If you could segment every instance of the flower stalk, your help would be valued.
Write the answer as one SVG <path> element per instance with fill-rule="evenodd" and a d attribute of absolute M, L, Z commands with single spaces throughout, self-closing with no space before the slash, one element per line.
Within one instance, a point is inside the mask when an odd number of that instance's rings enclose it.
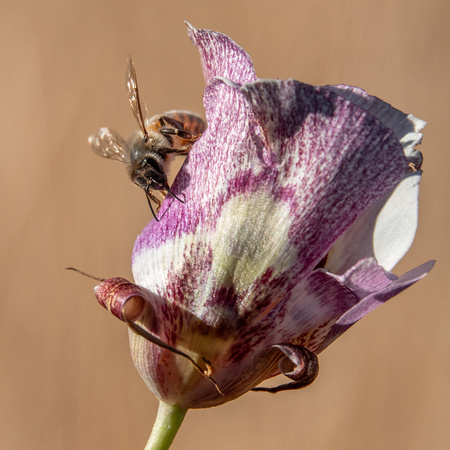
<path fill-rule="evenodd" d="M 169 405 L 161 401 L 160 400 L 157 416 L 149 439 L 145 448 L 145 450 L 167 450 L 172 443 L 183 421 L 187 411 L 187 409 L 183 409 L 176 405 Z"/>

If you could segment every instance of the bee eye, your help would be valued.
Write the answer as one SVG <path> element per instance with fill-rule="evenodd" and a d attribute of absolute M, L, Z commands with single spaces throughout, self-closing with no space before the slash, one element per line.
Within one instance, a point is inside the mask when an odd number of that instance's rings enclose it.
<path fill-rule="evenodd" d="M 159 165 L 157 161 L 153 158 L 145 158 L 145 161 L 146 165 L 150 166 L 156 169 L 159 169 Z"/>
<path fill-rule="evenodd" d="M 150 168 L 154 170 L 155 172 L 159 173 L 161 170 L 160 166 L 157 160 L 156 159 L 151 157 L 149 157 L 142 159 L 139 164 L 143 168 Z"/>
<path fill-rule="evenodd" d="M 142 177 L 138 177 L 133 181 L 139 186 L 145 188 L 147 185 L 148 184 L 146 179 Z"/>

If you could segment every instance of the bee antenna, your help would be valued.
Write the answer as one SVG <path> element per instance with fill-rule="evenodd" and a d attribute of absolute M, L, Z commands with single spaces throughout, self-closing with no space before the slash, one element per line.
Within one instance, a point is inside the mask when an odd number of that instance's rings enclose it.
<path fill-rule="evenodd" d="M 181 203 L 185 203 L 186 202 L 182 200 L 177 196 L 167 187 L 165 187 L 165 190 Z"/>
<path fill-rule="evenodd" d="M 154 217 L 157 222 L 159 222 L 159 220 L 156 215 L 154 211 L 149 197 L 149 192 L 150 186 L 148 183 L 145 192 L 146 192 L 146 196 L 149 206 Z"/>

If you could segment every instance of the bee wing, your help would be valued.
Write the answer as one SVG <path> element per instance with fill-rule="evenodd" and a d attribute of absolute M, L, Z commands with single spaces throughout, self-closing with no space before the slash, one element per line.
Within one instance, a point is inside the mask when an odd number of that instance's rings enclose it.
<path fill-rule="evenodd" d="M 103 157 L 126 163 L 129 161 L 129 151 L 125 140 L 116 132 L 107 128 L 102 128 L 95 134 L 90 136 L 88 140 L 94 152 Z"/>
<path fill-rule="evenodd" d="M 138 123 L 140 128 L 145 136 L 149 135 L 148 134 L 145 127 L 145 119 L 142 110 L 140 100 L 136 73 L 133 61 L 131 57 L 132 56 L 128 56 L 128 62 L 126 76 L 126 84 L 129 101 L 134 115 Z"/>

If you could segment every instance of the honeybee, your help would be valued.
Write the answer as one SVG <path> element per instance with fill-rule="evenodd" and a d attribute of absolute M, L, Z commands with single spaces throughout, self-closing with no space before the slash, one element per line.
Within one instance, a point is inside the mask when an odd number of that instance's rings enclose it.
<path fill-rule="evenodd" d="M 158 212 L 162 202 L 150 191 L 159 191 L 164 197 L 168 193 L 181 202 L 185 203 L 170 190 L 165 170 L 169 154 L 186 155 L 192 147 L 193 143 L 199 139 L 206 128 L 206 123 L 199 115 L 186 111 L 170 111 L 160 115 L 156 115 L 147 120 L 143 113 L 139 93 L 135 68 L 132 58 L 128 57 L 126 84 L 128 96 L 132 111 L 139 125 L 139 129 L 126 142 L 116 131 L 106 128 L 102 128 L 95 134 L 89 137 L 89 142 L 94 152 L 103 157 L 122 162 L 128 165 L 128 172 L 135 185 L 144 189 L 149 206 L 155 219 L 159 221 L 154 211 L 150 200 L 156 203 Z"/>

